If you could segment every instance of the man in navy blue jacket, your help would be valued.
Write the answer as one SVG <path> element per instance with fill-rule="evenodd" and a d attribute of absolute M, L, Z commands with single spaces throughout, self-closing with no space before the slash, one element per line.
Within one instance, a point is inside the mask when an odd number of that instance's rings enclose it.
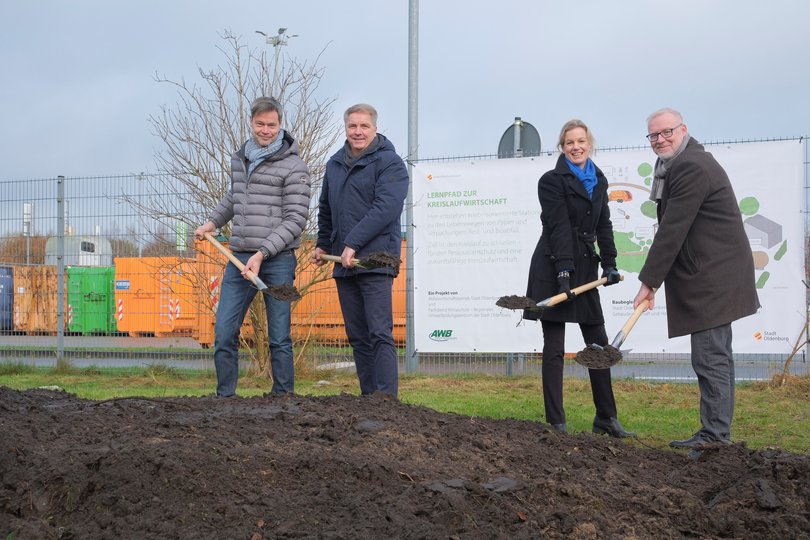
<path fill-rule="evenodd" d="M 409 177 L 403 161 L 397 154 L 392 143 L 377 131 L 377 111 L 369 104 L 357 104 L 345 110 L 344 119 L 347 140 L 344 145 L 327 163 L 319 201 L 318 236 L 313 262 L 323 266 L 322 254 L 340 255 L 341 263 L 336 263 L 333 271 L 348 338 L 352 347 L 361 393 L 367 395 L 378 391 L 397 396 L 398 388 L 398 361 L 393 336 L 392 287 L 398 268 L 361 269 L 354 266 L 352 260 L 382 251 L 398 257 L 401 249 L 401 215 L 409 184 Z"/>

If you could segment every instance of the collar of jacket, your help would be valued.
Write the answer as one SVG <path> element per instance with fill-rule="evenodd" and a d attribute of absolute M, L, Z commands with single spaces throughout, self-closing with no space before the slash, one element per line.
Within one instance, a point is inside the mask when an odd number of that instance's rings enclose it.
<path fill-rule="evenodd" d="M 285 130 L 283 139 L 283 143 L 280 151 L 266 159 L 266 161 L 276 161 L 286 156 L 291 153 L 297 155 L 298 152 L 296 140 Z M 246 159 L 245 152 L 247 141 L 245 141 L 236 152 L 236 155 L 243 161 Z"/>
<path fill-rule="evenodd" d="M 554 169 L 555 173 L 566 177 L 567 181 L 573 186 L 574 191 L 583 197 L 591 200 L 595 200 L 596 195 L 601 192 L 607 190 L 607 180 L 600 168 L 594 164 L 597 178 L 597 183 L 594 187 L 593 196 L 589 196 L 587 191 L 580 180 L 576 177 L 570 169 L 565 160 L 565 156 L 561 153 L 558 158 L 557 162 Z"/>

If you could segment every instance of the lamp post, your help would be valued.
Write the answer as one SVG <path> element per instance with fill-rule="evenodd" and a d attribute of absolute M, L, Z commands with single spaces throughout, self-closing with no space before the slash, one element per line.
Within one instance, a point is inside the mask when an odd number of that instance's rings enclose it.
<path fill-rule="evenodd" d="M 289 38 L 298 37 L 298 34 L 287 34 L 287 28 L 282 27 L 278 29 L 278 34 L 274 36 L 269 36 L 264 32 L 257 30 L 256 33 L 265 36 L 266 43 L 274 47 L 274 66 L 273 91 L 276 95 L 275 97 L 279 98 L 278 91 L 278 86 L 279 86 L 277 73 L 278 65 L 278 60 L 281 46 L 287 46 Z"/>
<path fill-rule="evenodd" d="M 23 202 L 23 234 L 26 238 L 26 264 L 30 264 L 31 227 L 33 214 L 33 202 Z"/>

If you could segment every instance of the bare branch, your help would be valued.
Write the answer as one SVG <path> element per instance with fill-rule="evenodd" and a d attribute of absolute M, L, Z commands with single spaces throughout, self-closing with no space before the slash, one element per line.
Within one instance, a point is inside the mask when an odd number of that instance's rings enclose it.
<path fill-rule="evenodd" d="M 318 91 L 325 70 L 318 64 L 325 47 L 312 62 L 291 58 L 279 50 L 268 52 L 267 47 L 251 48 L 237 35 L 227 29 L 220 34 L 222 42 L 216 47 L 223 55 L 222 64 L 210 69 L 198 67 L 195 84 L 183 78 L 176 80 L 155 74 L 155 82 L 176 88 L 178 101 L 174 105 L 162 107 L 159 113 L 149 117 L 155 134 L 164 144 L 155 157 L 157 173 L 142 176 L 144 194 L 120 196 L 147 217 L 140 225 L 155 238 L 155 247 L 166 243 L 166 230 L 176 230 L 178 223 L 185 223 L 191 231 L 204 221 L 229 188 L 231 155 L 249 136 L 248 112 L 250 103 L 257 97 L 264 95 L 277 97 L 284 106 L 283 127 L 298 140 L 300 155 L 310 168 L 313 181 L 313 193 L 318 194 L 329 150 L 338 142 L 340 131 L 333 110 L 335 98 L 320 97 Z M 253 367 L 257 373 L 269 373 L 266 354 L 262 353 L 252 359 L 260 365 Z M 306 265 L 313 242 L 303 242 L 298 254 L 299 264 Z M 314 203 L 303 238 L 312 238 L 316 229 Z M 266 332 L 254 331 L 258 349 L 266 349 Z M 262 314 L 251 314 L 253 323 L 262 325 Z M 300 290 L 308 288 L 311 284 L 298 284 Z"/>

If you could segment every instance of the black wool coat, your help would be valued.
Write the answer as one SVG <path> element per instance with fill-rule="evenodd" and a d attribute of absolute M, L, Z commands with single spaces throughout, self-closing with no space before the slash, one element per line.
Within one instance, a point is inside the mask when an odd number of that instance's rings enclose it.
<path fill-rule="evenodd" d="M 608 203 L 608 182 L 601 170 L 596 167 L 597 183 L 590 198 L 581 181 L 571 172 L 562 153 L 554 169 L 545 173 L 538 182 L 538 193 L 541 209 L 541 235 L 531 259 L 526 296 L 538 302 L 559 293 L 557 275 L 561 270 L 571 270 L 571 288 L 599 279 L 600 260 L 603 268 L 616 266 L 616 251 Z M 592 289 L 574 299 L 544 310 L 542 314 L 528 310 L 524 312 L 524 319 L 591 324 L 604 324 L 604 318 L 597 289 Z"/>

